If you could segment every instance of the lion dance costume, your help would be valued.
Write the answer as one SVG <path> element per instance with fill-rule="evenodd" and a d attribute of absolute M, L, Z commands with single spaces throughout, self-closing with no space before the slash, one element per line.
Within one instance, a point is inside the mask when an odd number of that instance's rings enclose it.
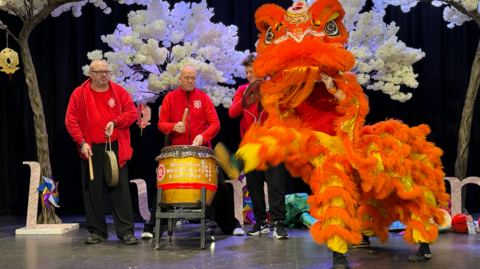
<path fill-rule="evenodd" d="M 388 227 L 397 219 L 407 226 L 404 238 L 409 243 L 434 243 L 438 233 L 437 227 L 430 224 L 430 218 L 441 224 L 443 216 L 437 212 L 438 205 L 446 202 L 449 196 L 445 192 L 441 160 L 442 150 L 425 140 L 430 131 L 426 124 L 411 128 L 396 120 L 390 120 L 369 126 L 364 125 L 369 108 L 367 100 L 353 73 L 347 73 L 354 67 L 355 57 L 343 47 L 349 37 L 342 21 L 345 12 L 338 0 L 319 0 L 310 5 L 305 1 L 297 1 L 287 11 L 275 4 L 265 4 L 256 11 L 255 20 L 257 28 L 261 31 L 257 45 L 257 58 L 253 64 L 255 77 L 271 77 L 260 86 L 261 101 L 269 116 L 263 124 L 253 125 L 245 135 L 236 154 L 245 161 L 245 171 L 265 170 L 268 165 L 275 166 L 283 161 L 292 176 L 301 177 L 311 188 L 312 194 L 308 199 L 311 215 L 319 221 L 310 229 L 313 239 L 320 244 L 325 243 L 335 253 L 346 253 L 349 244 L 360 244 L 363 235 L 377 235 L 383 243 L 389 238 Z M 324 83 L 315 83 L 322 72 L 332 77 L 336 85 L 347 97 L 342 101 L 337 101 L 327 90 Z"/>

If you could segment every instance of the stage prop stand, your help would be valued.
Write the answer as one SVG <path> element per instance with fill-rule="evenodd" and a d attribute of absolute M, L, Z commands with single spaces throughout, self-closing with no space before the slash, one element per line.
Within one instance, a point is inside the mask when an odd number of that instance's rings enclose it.
<path fill-rule="evenodd" d="M 37 224 L 37 215 L 38 209 L 39 191 L 36 189 L 39 187 L 41 175 L 41 170 L 39 162 L 23 162 L 23 164 L 29 165 L 31 170 L 29 194 L 28 203 L 27 220 L 26 227 L 16 229 L 15 234 L 62 234 L 79 228 L 79 223 L 49 224 Z"/>
<path fill-rule="evenodd" d="M 145 181 L 142 179 L 133 179 L 135 180 L 130 180 L 130 183 L 133 183 L 137 185 L 138 197 L 139 207 L 139 211 L 143 219 L 147 222 L 150 220 L 151 216 L 148 205 L 148 200 L 147 187 Z"/>
<path fill-rule="evenodd" d="M 451 212 L 450 212 L 452 217 L 456 215 L 457 214 L 462 213 L 462 187 L 468 184 L 476 184 L 480 186 L 480 177 L 468 177 L 461 181 L 458 178 L 454 177 L 445 177 L 444 180 L 449 181 L 451 186 Z M 480 233 L 480 229 L 477 225 L 477 227 L 475 227 L 476 232 Z"/>

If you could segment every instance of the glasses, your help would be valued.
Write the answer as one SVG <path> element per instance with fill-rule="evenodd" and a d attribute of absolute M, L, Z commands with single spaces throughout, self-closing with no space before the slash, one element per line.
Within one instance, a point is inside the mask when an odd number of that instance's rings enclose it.
<path fill-rule="evenodd" d="M 195 76 L 191 77 L 187 76 L 182 78 L 185 79 L 187 81 L 192 80 L 196 80 L 196 77 Z"/>
<path fill-rule="evenodd" d="M 97 75 L 109 75 L 111 71 L 96 71 L 90 70 L 90 72 L 92 72 L 96 74 Z"/>

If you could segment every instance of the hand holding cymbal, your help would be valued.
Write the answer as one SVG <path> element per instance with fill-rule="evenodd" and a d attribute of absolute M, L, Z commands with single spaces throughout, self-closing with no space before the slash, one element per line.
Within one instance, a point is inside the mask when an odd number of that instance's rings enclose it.
<path fill-rule="evenodd" d="M 264 81 L 260 80 L 256 80 L 249 85 L 245 91 L 243 95 L 242 102 L 242 108 L 247 109 L 253 106 L 257 101 L 260 103 L 260 87 Z"/>

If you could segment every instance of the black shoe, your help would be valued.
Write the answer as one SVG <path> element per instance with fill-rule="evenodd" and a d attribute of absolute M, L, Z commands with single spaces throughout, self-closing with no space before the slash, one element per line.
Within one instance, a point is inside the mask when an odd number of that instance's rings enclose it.
<path fill-rule="evenodd" d="M 286 232 L 283 224 L 282 221 L 275 221 L 274 224 L 274 229 L 273 236 L 278 239 L 288 239 L 289 237 L 288 233 Z"/>
<path fill-rule="evenodd" d="M 353 244 L 349 245 L 349 248 L 369 248 L 370 246 L 369 236 L 366 236 L 362 234 L 362 238 L 363 236 L 361 243 L 357 245 Z"/>
<path fill-rule="evenodd" d="M 101 236 L 96 234 L 91 233 L 85 240 L 85 243 L 88 244 L 94 244 L 102 242 L 106 240 L 107 239 Z"/>
<path fill-rule="evenodd" d="M 342 269 L 349 268 L 349 265 L 345 255 L 341 254 L 342 253 L 333 252 L 333 268 L 336 269 Z"/>
<path fill-rule="evenodd" d="M 270 231 L 268 224 L 265 220 L 258 220 L 254 225 L 253 227 L 248 230 L 247 235 L 258 235 L 261 233 L 269 233 Z"/>
<path fill-rule="evenodd" d="M 125 235 L 121 240 L 121 242 L 123 242 L 127 245 L 139 244 L 138 243 L 138 242 L 136 238 L 135 238 L 133 234 L 127 234 L 129 235 Z"/>
<path fill-rule="evenodd" d="M 419 262 L 429 260 L 431 259 L 431 253 L 429 248 L 429 244 L 425 243 L 421 243 L 419 249 L 415 254 L 411 255 L 409 255 L 409 259 L 413 261 Z"/>

